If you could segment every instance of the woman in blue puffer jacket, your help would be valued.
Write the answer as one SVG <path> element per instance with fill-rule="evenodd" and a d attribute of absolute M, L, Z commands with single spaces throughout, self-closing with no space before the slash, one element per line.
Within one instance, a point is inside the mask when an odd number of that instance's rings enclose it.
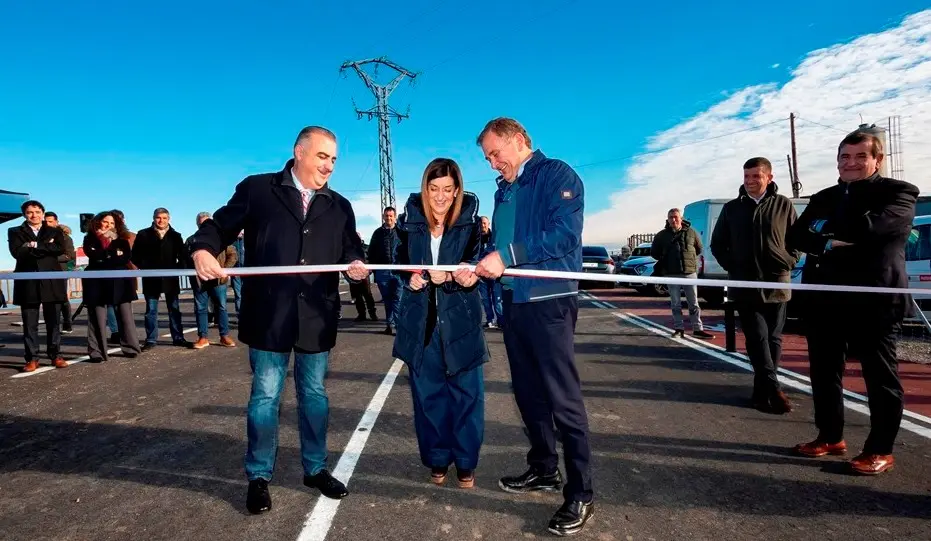
<path fill-rule="evenodd" d="M 406 274 L 406 290 L 402 296 L 393 355 L 406 363 L 409 371 L 416 431 L 422 464 L 431 469 L 431 480 L 439 486 L 446 481 L 449 466 L 455 463 L 459 487 L 472 488 L 484 431 L 484 396 L 483 365 L 489 357 L 482 324 L 482 308 L 477 276 L 466 268 L 455 272 L 431 271 Z M 460 168 L 452 159 L 438 158 L 429 163 L 423 175 L 420 193 L 411 194 L 398 224 L 400 243 L 398 263 L 416 265 L 453 265 L 477 263 L 479 255 L 481 229 L 478 211 L 479 202 L 474 194 L 464 191 Z"/>

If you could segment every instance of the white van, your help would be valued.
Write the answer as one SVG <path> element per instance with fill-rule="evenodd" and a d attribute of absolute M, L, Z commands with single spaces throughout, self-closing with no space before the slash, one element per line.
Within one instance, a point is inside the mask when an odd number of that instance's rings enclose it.
<path fill-rule="evenodd" d="M 696 231 L 699 236 L 704 249 L 698 263 L 698 277 L 709 279 L 727 279 L 727 273 L 717 262 L 711 253 L 710 246 L 712 233 L 724 204 L 732 200 L 722 198 L 700 200 L 687 204 L 683 210 L 683 218 L 690 222 L 692 229 Z M 699 288 L 699 293 L 710 306 L 720 306 L 723 301 L 723 289 L 714 287 L 712 288 Z M 808 198 L 797 198 L 791 200 L 799 217 L 808 204 Z M 804 254 L 802 258 L 797 264 L 792 273 L 792 282 L 798 282 L 801 278 L 801 272 L 804 262 Z"/>

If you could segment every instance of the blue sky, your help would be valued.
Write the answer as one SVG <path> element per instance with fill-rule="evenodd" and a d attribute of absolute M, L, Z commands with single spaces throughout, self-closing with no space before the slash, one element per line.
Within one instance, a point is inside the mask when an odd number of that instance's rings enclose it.
<path fill-rule="evenodd" d="M 655 3 L 536 0 L 455 2 L 399 1 L 389 11 L 383 2 L 242 2 L 169 2 L 98 2 L 90 9 L 79 3 L 6 2 L 0 22 L 0 189 L 29 192 L 77 230 L 77 213 L 120 207 L 134 230 L 148 226 L 155 206 L 169 207 L 175 225 L 185 236 L 193 232 L 196 212 L 220 207 L 244 175 L 281 169 L 296 133 L 305 124 L 323 124 L 338 133 L 340 157 L 331 186 L 354 201 L 363 237 L 377 227 L 378 197 L 377 124 L 354 115 L 352 101 L 367 109 L 374 100 L 354 73 L 337 74 L 342 61 L 384 56 L 419 74 L 416 85 L 401 84 L 390 103 L 412 118 L 391 125 L 399 205 L 418 185 L 423 167 L 435 156 L 453 157 L 463 166 L 467 188 L 479 194 L 484 215 L 491 212 L 494 173 L 487 166 L 473 140 L 488 118 L 513 115 L 526 125 L 538 148 L 573 165 L 607 162 L 578 168 L 587 186 L 587 214 L 604 218 L 622 212 L 626 230 L 612 229 L 610 219 L 588 222 L 598 242 L 620 243 L 640 221 L 647 232 L 658 228 L 663 216 L 636 216 L 623 202 L 637 177 L 631 173 L 653 164 L 631 158 L 661 142 L 676 144 L 681 130 L 747 90 L 762 86 L 770 102 L 803 76 L 798 66 L 820 50 L 894 28 L 927 5 L 918 1 L 782 2 L 778 8 L 750 9 L 740 2 L 680 3 L 659 9 Z M 817 111 L 812 121 L 850 123 L 847 117 L 837 120 L 802 97 L 785 102 L 784 113 L 801 108 Z M 689 185 L 693 174 L 672 169 L 653 175 Z M 691 169 L 700 169 L 706 159 L 700 151 L 683 158 Z M 745 121 L 760 110 L 727 115 L 729 122 Z M 720 123 L 704 134 L 726 133 L 732 124 Z M 668 195 L 676 190 L 656 182 L 651 191 Z M 12 268 L 9 254 L 3 251 L 0 268 Z M 782 146 L 772 151 L 776 158 L 786 153 Z"/>

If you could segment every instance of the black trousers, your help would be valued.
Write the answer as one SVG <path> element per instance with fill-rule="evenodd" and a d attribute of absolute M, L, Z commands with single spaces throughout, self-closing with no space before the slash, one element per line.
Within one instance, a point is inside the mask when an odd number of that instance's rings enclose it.
<path fill-rule="evenodd" d="M 740 302 L 737 306 L 741 326 L 745 339 L 747 353 L 754 370 L 754 395 L 778 391 L 780 387 L 777 377 L 777 371 L 782 351 L 782 335 L 786 317 L 786 303 Z"/>
<path fill-rule="evenodd" d="M 61 304 L 61 312 L 62 330 L 69 331 L 67 330 L 72 330 L 72 310 L 71 306 L 70 301 Z"/>
<path fill-rule="evenodd" d="M 350 283 L 349 287 L 351 296 L 353 300 L 359 316 L 365 315 L 366 311 L 374 317 L 376 313 L 375 308 L 375 302 L 370 287 L 370 282 L 367 280 L 360 283 Z"/>
<path fill-rule="evenodd" d="M 24 357 L 27 362 L 39 359 L 39 304 L 27 304 L 21 306 L 21 311 L 24 333 Z M 59 322 L 61 315 L 61 303 L 41 303 L 46 330 L 46 354 L 50 360 L 54 360 L 60 355 L 61 329 Z"/>
<path fill-rule="evenodd" d="M 806 322 L 816 426 L 819 430 L 819 439 L 833 444 L 843 439 L 844 423 L 843 389 L 842 382 L 848 352 L 859 359 L 867 390 L 871 429 L 863 448 L 865 454 L 891 454 L 901 422 L 904 407 L 902 386 L 897 371 L 896 339 L 901 326 L 900 322 L 881 320 L 868 314 L 849 311 L 843 315 L 813 317 Z"/>
<path fill-rule="evenodd" d="M 503 335 L 509 362 L 513 389 L 517 405 L 529 435 L 531 448 L 527 455 L 527 463 L 537 471 L 548 473 L 558 469 L 554 423 L 561 435 L 566 469 L 565 500 L 591 501 L 593 493 L 590 466 L 590 454 L 588 420 L 574 358 L 574 333 L 578 315 L 578 300 L 576 295 L 529 303 L 512 303 L 513 291 L 503 290 Z"/>

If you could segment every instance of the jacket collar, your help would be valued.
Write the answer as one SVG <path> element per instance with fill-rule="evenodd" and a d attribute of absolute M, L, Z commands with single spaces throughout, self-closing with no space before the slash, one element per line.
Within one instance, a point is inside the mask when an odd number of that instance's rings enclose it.
<path fill-rule="evenodd" d="M 514 182 L 523 185 L 532 177 L 531 173 L 542 164 L 546 157 L 540 149 L 533 151 L 530 158 L 523 164 L 522 171 Z M 499 190 L 504 189 L 509 183 L 500 174 L 496 181 Z"/>
<path fill-rule="evenodd" d="M 867 184 L 875 182 L 881 179 L 880 173 L 878 171 L 871 175 L 863 179 L 857 181 L 851 182 L 845 182 L 838 177 L 838 185 L 845 185 L 849 186 L 852 185 Z"/>
<path fill-rule="evenodd" d="M 405 205 L 405 211 L 401 218 L 398 222 L 398 226 L 411 225 L 426 225 L 427 222 L 423 208 L 422 197 L 420 193 L 411 193 Z M 464 191 L 462 209 L 459 217 L 452 227 L 457 227 L 477 222 L 478 200 L 473 192 Z"/>
<path fill-rule="evenodd" d="M 684 219 L 682 221 L 682 225 L 680 229 L 680 231 L 685 231 L 690 228 L 691 225 L 689 221 L 688 221 Z M 672 231 L 671 227 L 668 222 L 665 222 L 664 228 L 669 230 Z"/>
<path fill-rule="evenodd" d="M 333 194 L 327 183 L 317 190 L 311 203 L 306 216 L 302 214 L 301 194 L 294 185 L 294 181 L 290 171 L 294 163 L 294 158 L 288 160 L 283 169 L 274 176 L 272 183 L 272 190 L 286 208 L 298 222 L 302 224 L 315 220 L 333 205 Z"/>
<path fill-rule="evenodd" d="M 761 200 L 765 199 L 778 193 L 778 186 L 776 182 L 770 182 Z M 750 197 L 747 192 L 745 187 L 742 184 L 739 189 L 739 198 L 741 199 L 748 198 L 749 200 Z"/>

